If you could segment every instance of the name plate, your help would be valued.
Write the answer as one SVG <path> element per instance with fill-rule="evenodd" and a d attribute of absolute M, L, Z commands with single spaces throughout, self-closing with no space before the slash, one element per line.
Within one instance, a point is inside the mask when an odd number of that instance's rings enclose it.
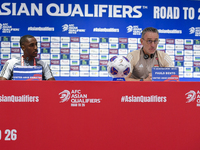
<path fill-rule="evenodd" d="M 177 67 L 153 67 L 152 70 L 152 81 L 160 81 L 171 82 L 175 82 L 179 81 L 179 68 Z"/>
<path fill-rule="evenodd" d="M 125 78 L 113 78 L 113 81 L 125 81 Z"/>
<path fill-rule="evenodd" d="M 14 66 L 13 73 L 13 80 L 28 80 L 41 81 L 42 79 L 42 66 Z"/>

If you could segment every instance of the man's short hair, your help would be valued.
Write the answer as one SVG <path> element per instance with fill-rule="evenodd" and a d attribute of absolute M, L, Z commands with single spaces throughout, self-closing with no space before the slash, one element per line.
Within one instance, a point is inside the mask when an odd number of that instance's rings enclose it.
<path fill-rule="evenodd" d="M 22 47 L 23 43 L 26 42 L 27 38 L 33 38 L 35 36 L 29 35 L 25 35 L 21 37 L 20 42 L 20 47 Z"/>
<path fill-rule="evenodd" d="M 144 36 L 146 33 L 147 32 L 153 32 L 158 34 L 159 36 L 159 33 L 157 29 L 152 27 L 149 27 L 145 28 L 142 32 L 142 38 L 144 38 Z"/>

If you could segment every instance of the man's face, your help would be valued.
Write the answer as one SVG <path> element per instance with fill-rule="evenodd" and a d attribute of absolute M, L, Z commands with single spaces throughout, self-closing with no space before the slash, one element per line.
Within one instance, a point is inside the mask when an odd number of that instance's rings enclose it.
<path fill-rule="evenodd" d="M 34 37 L 32 38 L 27 38 L 26 43 L 25 41 L 22 45 L 22 49 L 24 52 L 24 56 L 27 57 L 32 58 L 37 57 L 38 50 L 37 49 L 37 42 L 35 38 Z"/>
<path fill-rule="evenodd" d="M 158 43 L 158 39 L 159 37 L 157 33 L 151 32 L 146 32 L 146 33 L 143 38 L 140 39 L 142 46 L 143 44 L 143 49 L 145 53 L 146 54 L 151 55 L 149 54 L 154 54 L 157 48 Z"/>

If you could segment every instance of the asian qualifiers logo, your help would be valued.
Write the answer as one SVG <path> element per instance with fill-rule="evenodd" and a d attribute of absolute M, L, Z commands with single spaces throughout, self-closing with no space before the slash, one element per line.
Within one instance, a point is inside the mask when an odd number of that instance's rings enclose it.
<path fill-rule="evenodd" d="M 190 30 L 189 31 L 190 33 L 188 34 L 192 34 L 195 33 L 195 29 L 196 28 L 192 27 L 188 29 Z"/>
<path fill-rule="evenodd" d="M 200 107 L 200 93 L 199 89 L 196 93 L 194 90 L 191 90 L 185 94 L 186 98 L 186 103 L 190 103 L 195 101 L 196 99 L 197 105 L 198 106 Z"/>
<path fill-rule="evenodd" d="M 64 32 L 68 30 L 68 24 L 64 24 L 62 27 L 63 31 Z"/>
<path fill-rule="evenodd" d="M 127 33 L 128 33 L 132 32 L 134 36 L 135 35 L 141 35 L 142 31 L 142 28 L 139 28 L 139 26 L 135 25 L 134 26 L 130 25 L 129 26 L 125 28 L 127 28 Z"/>
<path fill-rule="evenodd" d="M 77 34 L 79 32 L 85 32 L 86 29 L 80 29 L 76 26 L 73 24 L 66 24 L 62 25 L 62 32 L 68 32 L 68 34 Z"/>
<path fill-rule="evenodd" d="M 80 90 L 74 89 L 76 90 L 70 90 L 72 91 L 66 90 L 65 90 L 61 92 L 58 94 L 60 97 L 60 103 L 62 103 L 66 102 L 71 101 L 71 107 L 85 107 L 85 104 L 92 103 L 101 103 L 102 99 L 98 98 L 88 98 L 88 94 L 82 93 L 81 90 Z"/>
<path fill-rule="evenodd" d="M 195 36 L 200 36 L 200 27 L 190 27 L 189 30 L 189 34 L 195 34 Z"/>
<path fill-rule="evenodd" d="M 70 98 L 70 92 L 67 90 L 65 90 L 59 93 L 61 101 L 59 102 L 62 103 L 68 101 Z"/>
<path fill-rule="evenodd" d="M 3 33 L 10 33 L 14 31 L 20 31 L 20 28 L 13 28 L 13 26 L 7 23 L 0 23 L 0 29 L 2 32 Z"/>
<path fill-rule="evenodd" d="M 188 103 L 193 102 L 196 98 L 196 92 L 192 90 L 191 90 L 184 95 L 188 96 L 185 98 L 187 99 L 186 103 Z"/>

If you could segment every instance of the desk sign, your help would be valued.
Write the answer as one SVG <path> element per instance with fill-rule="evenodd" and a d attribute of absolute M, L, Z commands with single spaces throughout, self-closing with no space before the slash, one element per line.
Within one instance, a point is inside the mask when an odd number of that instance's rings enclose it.
<path fill-rule="evenodd" d="M 153 67 L 152 70 L 152 81 L 160 81 L 171 82 L 175 82 L 179 81 L 179 72 L 178 67 Z"/>
<path fill-rule="evenodd" d="M 41 81 L 42 79 L 42 66 L 15 66 L 13 70 L 13 80 L 35 80 L 39 81 L 37 80 Z"/>
<path fill-rule="evenodd" d="M 113 78 L 113 81 L 125 81 L 125 78 Z"/>

